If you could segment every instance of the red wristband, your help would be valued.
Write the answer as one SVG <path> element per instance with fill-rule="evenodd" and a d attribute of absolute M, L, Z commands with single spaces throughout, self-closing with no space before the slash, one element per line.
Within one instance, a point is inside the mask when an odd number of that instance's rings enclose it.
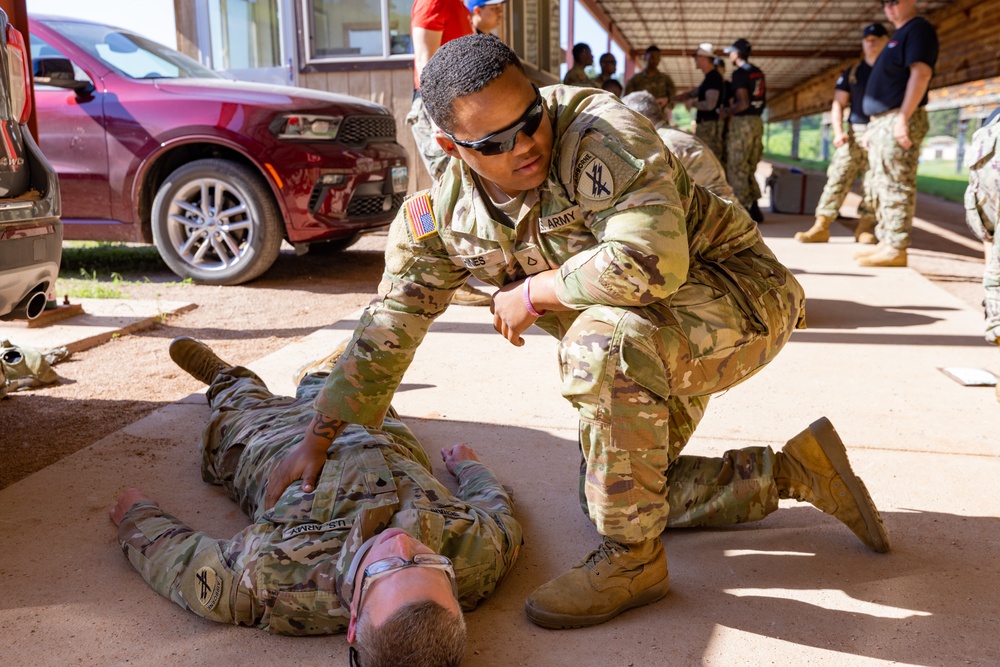
<path fill-rule="evenodd" d="M 532 304 L 530 294 L 530 282 L 534 276 L 528 276 L 524 282 L 522 288 L 522 296 L 524 304 L 528 313 L 537 318 L 545 314 L 546 311 L 537 311 Z"/>

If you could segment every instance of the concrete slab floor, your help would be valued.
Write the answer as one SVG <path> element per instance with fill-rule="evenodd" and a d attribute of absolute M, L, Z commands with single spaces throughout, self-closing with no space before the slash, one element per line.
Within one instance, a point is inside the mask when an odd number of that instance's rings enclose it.
<path fill-rule="evenodd" d="M 456 442 L 471 442 L 514 492 L 526 539 L 519 562 L 491 599 L 470 615 L 467 665 L 764 665 L 999 664 L 1000 640 L 996 602 L 1000 597 L 1000 498 L 992 490 L 1000 473 L 999 409 L 992 390 L 961 387 L 936 369 L 941 366 L 978 366 L 998 370 L 997 350 L 981 340 L 981 314 L 909 269 L 859 269 L 850 260 L 853 239 L 841 236 L 822 246 L 805 246 L 790 239 L 803 218 L 770 220 L 763 228 L 771 246 L 807 288 L 810 329 L 798 332 L 773 363 L 746 382 L 715 398 L 686 452 L 712 454 L 751 444 L 777 447 L 820 415 L 829 416 L 849 446 L 854 466 L 881 508 L 895 549 L 888 555 L 871 554 L 843 525 L 809 506 L 790 501 L 762 522 L 721 530 L 668 531 L 664 536 L 673 587 L 666 599 L 593 629 L 546 631 L 527 622 L 522 603 L 533 588 L 566 569 L 598 544 L 598 536 L 576 501 L 578 455 L 575 414 L 559 394 L 554 339 L 532 331 L 524 348 L 514 348 L 493 332 L 487 308 L 452 308 L 433 326 L 394 402 L 425 445 L 442 480 L 449 478 L 435 451 Z M 290 639 L 204 621 L 151 592 L 121 554 L 107 512 L 122 488 L 137 485 L 194 528 L 227 538 L 246 520 L 220 490 L 199 481 L 197 442 L 209 411 L 198 394 L 176 403 L 0 492 L 0 634 L 11 664 L 161 665 L 224 662 L 311 664 L 347 661 L 345 638 Z M 320 356 L 355 325 L 344 320 L 252 365 L 276 390 L 289 391 L 291 373 L 310 357 Z"/>
<path fill-rule="evenodd" d="M 73 303 L 82 306 L 83 314 L 63 319 L 44 327 L 29 327 L 27 322 L 0 322 L 0 339 L 8 339 L 20 346 L 43 350 L 65 346 L 72 352 L 79 352 L 101 344 L 115 336 L 126 335 L 150 328 L 167 315 L 183 313 L 198 306 L 190 303 L 167 301 L 151 301 L 120 299 L 74 299 Z"/>

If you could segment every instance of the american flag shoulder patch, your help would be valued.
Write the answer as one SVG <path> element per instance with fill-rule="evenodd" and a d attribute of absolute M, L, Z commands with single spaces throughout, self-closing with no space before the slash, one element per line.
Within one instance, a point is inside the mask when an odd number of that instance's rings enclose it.
<path fill-rule="evenodd" d="M 432 210 L 429 195 L 427 191 L 415 195 L 407 200 L 404 204 L 407 219 L 415 240 L 421 240 L 438 232 L 437 223 Z"/>

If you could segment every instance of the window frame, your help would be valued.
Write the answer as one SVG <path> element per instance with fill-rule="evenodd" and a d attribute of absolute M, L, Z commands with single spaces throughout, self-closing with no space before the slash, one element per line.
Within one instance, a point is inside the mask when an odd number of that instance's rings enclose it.
<path fill-rule="evenodd" d="M 385 66 L 397 65 L 400 69 L 413 65 L 414 53 L 400 54 L 391 54 L 391 37 L 389 27 L 390 12 L 389 7 L 390 0 L 379 0 L 381 31 L 382 55 L 333 57 L 327 56 L 315 57 L 312 52 L 315 40 L 311 4 L 316 0 L 301 0 L 299 4 L 300 19 L 303 31 L 301 43 L 303 52 L 301 70 L 306 71 L 317 69 L 317 65 L 324 69 L 336 68 L 353 69 L 360 65 L 368 64 Z"/>

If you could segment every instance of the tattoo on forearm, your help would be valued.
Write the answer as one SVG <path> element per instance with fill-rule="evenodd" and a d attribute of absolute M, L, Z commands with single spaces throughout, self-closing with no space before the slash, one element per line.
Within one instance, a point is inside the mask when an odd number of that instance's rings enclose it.
<path fill-rule="evenodd" d="M 318 413 L 312 423 L 312 434 L 332 441 L 345 425 L 344 421 L 328 418 Z"/>

